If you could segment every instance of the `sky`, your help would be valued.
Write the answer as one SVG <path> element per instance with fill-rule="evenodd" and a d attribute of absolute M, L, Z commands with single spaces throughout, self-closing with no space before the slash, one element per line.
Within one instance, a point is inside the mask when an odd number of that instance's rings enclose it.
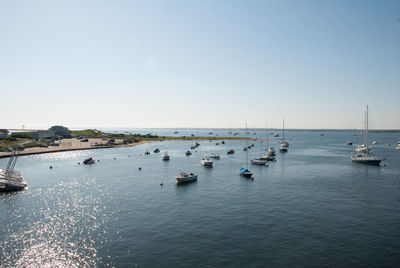
<path fill-rule="evenodd" d="M 0 0 L 0 128 L 46 128 L 58 124 L 73 128 L 110 127 L 169 127 L 220 128 L 243 127 L 247 123 L 249 127 L 281 127 L 283 117 L 287 128 L 306 128 L 351 129 L 363 127 L 365 106 L 369 104 L 371 127 L 379 129 L 400 129 L 400 1 L 346 1 L 282 0 L 278 1 L 236 0 L 132 1 L 112 0 L 24 1 Z"/>

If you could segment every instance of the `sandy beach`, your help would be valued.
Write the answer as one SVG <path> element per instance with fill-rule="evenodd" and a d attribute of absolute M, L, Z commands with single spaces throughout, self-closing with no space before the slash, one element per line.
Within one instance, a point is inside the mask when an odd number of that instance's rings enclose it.
<path fill-rule="evenodd" d="M 120 144 L 124 141 L 121 139 L 116 139 L 115 141 L 116 145 L 107 145 L 107 141 L 103 141 L 102 139 L 91 139 L 87 142 L 81 142 L 79 139 L 74 138 L 70 139 L 64 139 L 55 142 L 59 144 L 59 146 L 39 147 L 27 148 L 19 153 L 19 155 L 28 155 L 37 154 L 58 152 L 67 151 L 80 150 L 99 149 L 121 147 L 127 147 L 140 145 L 146 143 L 153 141 L 143 141 L 135 143 L 125 144 Z M 0 158 L 8 157 L 13 153 L 9 152 L 0 152 Z"/>

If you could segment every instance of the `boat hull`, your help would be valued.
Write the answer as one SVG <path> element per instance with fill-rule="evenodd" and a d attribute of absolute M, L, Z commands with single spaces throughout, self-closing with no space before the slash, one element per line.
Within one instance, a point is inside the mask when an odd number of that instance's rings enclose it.
<path fill-rule="evenodd" d="M 8 182 L 6 183 L 0 183 L 0 192 L 5 192 L 20 191 L 25 189 L 26 188 L 26 184 L 16 184 Z"/>
<path fill-rule="evenodd" d="M 382 160 L 380 159 L 352 159 L 352 162 L 355 163 L 359 164 L 374 165 L 380 165 L 380 164 Z"/>
<path fill-rule="evenodd" d="M 198 176 L 196 174 L 195 176 L 183 177 L 176 177 L 177 183 L 181 184 L 186 183 L 192 182 L 197 180 Z"/>
<path fill-rule="evenodd" d="M 208 162 L 202 161 L 201 164 L 202 165 L 205 167 L 213 168 L 211 167 L 213 167 L 213 163 L 212 162 Z"/>
<path fill-rule="evenodd" d="M 266 160 L 254 159 L 250 161 L 252 162 L 251 163 L 254 165 L 268 166 L 268 161 Z"/>
<path fill-rule="evenodd" d="M 240 175 L 246 178 L 252 178 L 252 175 L 254 175 L 250 172 L 240 172 Z"/>

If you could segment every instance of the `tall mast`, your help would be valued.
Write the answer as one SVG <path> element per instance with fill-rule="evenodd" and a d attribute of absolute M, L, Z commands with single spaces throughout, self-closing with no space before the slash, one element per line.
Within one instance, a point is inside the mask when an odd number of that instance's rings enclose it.
<path fill-rule="evenodd" d="M 248 151 L 247 150 L 248 150 L 247 146 L 248 148 L 247 143 L 247 122 L 246 125 L 246 136 L 245 134 L 246 139 L 246 169 L 248 169 Z"/>
<path fill-rule="evenodd" d="M 368 155 L 368 143 L 369 145 L 368 136 L 368 106 L 367 104 L 366 117 L 366 133 L 365 137 L 366 141 L 366 145 L 367 157 Z"/>
<path fill-rule="evenodd" d="M 285 137 L 284 139 L 284 123 L 285 119 L 283 117 L 283 135 L 282 139 L 284 142 Z"/>

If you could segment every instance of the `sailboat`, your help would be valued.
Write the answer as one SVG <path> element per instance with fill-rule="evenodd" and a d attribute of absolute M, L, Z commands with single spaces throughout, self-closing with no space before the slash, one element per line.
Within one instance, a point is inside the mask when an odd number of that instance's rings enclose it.
<path fill-rule="evenodd" d="M 259 165 L 268 166 L 268 160 L 266 155 L 263 155 L 263 142 L 261 138 L 260 140 L 260 156 L 259 158 L 255 158 L 251 160 L 251 163 L 254 165 Z"/>
<path fill-rule="evenodd" d="M 240 171 L 240 175 L 247 178 L 252 178 L 252 174 L 253 175 L 251 171 L 249 170 L 248 169 L 248 153 L 246 149 L 246 168 L 241 168 Z M 246 147 L 244 148 L 247 148 L 247 123 L 246 126 Z"/>
<path fill-rule="evenodd" d="M 276 155 L 274 147 L 271 146 L 270 148 L 269 143 L 269 138 L 268 129 L 267 132 L 267 147 L 266 145 L 267 154 L 266 159 L 269 161 L 275 161 L 276 159 Z"/>
<path fill-rule="evenodd" d="M 383 160 L 384 159 L 380 158 L 373 157 L 369 155 L 372 148 L 368 146 L 368 106 L 367 104 L 365 115 L 365 122 L 364 141 L 365 149 L 363 150 L 359 149 L 362 147 L 358 146 L 355 151 L 355 152 L 352 153 L 351 158 L 352 162 L 356 163 L 372 165 L 379 165 Z"/>
<path fill-rule="evenodd" d="M 268 163 L 267 156 L 263 155 L 262 153 L 263 149 L 262 140 L 260 142 L 261 154 L 259 158 L 255 158 L 251 160 L 251 163 L 254 165 L 259 165 L 268 166 Z"/>
<path fill-rule="evenodd" d="M 5 170 L 1 169 L 0 170 L 0 192 L 18 191 L 21 190 L 25 189 L 27 185 L 21 173 L 17 171 L 14 170 L 18 155 L 18 151 L 14 150 L 12 155 L 9 160 Z"/>
<path fill-rule="evenodd" d="M 282 137 L 283 135 L 282 139 L 280 143 L 280 152 L 283 153 L 287 152 L 288 150 L 289 144 L 285 139 L 284 125 L 284 121 L 285 121 L 283 117 L 283 124 Z"/>

